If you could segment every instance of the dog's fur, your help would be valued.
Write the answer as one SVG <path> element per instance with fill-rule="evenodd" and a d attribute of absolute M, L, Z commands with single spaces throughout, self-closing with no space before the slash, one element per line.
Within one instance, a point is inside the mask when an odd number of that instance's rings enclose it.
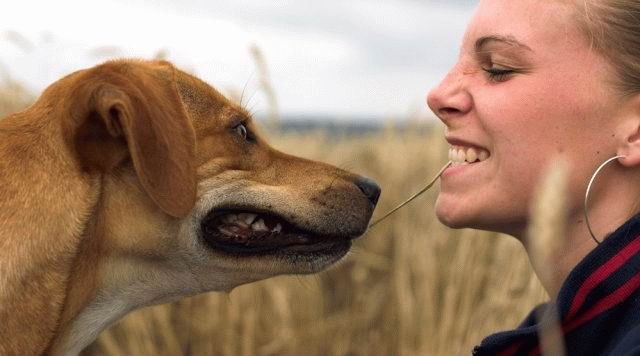
<path fill-rule="evenodd" d="M 270 148 L 256 133 L 249 114 L 205 83 L 163 61 L 119 60 L 68 75 L 49 87 L 30 108 L 0 120 L 0 355 L 76 354 L 96 338 L 100 331 L 133 309 L 207 291 L 229 291 L 235 286 L 281 274 L 318 272 L 341 258 L 345 253 L 235 255 L 207 246 L 201 235 L 201 221 L 214 209 L 236 207 L 273 213 L 317 235 L 357 237 L 365 231 L 375 203 L 357 183 L 362 178 L 328 165 L 290 156 Z M 250 138 L 245 140 L 237 128 L 241 122 L 248 128 Z"/>

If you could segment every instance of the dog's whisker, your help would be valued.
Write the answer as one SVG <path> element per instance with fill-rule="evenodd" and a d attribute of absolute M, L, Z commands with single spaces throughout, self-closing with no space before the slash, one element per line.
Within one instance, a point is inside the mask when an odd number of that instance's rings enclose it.
<path fill-rule="evenodd" d="M 247 101 L 247 102 L 244 107 L 248 107 L 251 103 L 258 91 L 257 89 L 252 92 L 254 93 L 252 93 Z M 254 105 L 255 105 L 255 103 L 251 104 Z"/>
<path fill-rule="evenodd" d="M 243 107 L 243 100 L 245 91 L 249 83 L 252 79 L 256 72 L 256 70 L 254 69 L 248 78 L 243 87 L 240 98 L 239 103 L 240 106 Z"/>
<path fill-rule="evenodd" d="M 355 162 L 349 162 L 351 163 L 346 163 L 338 165 L 337 166 L 338 168 L 343 170 L 348 171 L 352 170 L 355 166 L 356 165 Z"/>
<path fill-rule="evenodd" d="M 256 107 L 258 104 L 258 103 L 254 101 L 255 102 L 251 103 L 251 98 L 243 107 L 252 117 L 255 112 Z"/>
<path fill-rule="evenodd" d="M 337 174 L 334 174 L 334 176 L 332 180 L 327 188 L 328 190 L 331 189 L 335 181 L 339 178 Z"/>

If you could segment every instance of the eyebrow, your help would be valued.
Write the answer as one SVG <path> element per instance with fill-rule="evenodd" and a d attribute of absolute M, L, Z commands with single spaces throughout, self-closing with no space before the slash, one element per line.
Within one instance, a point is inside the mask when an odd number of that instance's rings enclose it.
<path fill-rule="evenodd" d="M 493 35 L 485 36 L 479 38 L 475 43 L 475 52 L 482 52 L 485 46 L 489 45 L 493 42 L 497 42 L 509 45 L 515 47 L 524 49 L 529 51 L 533 51 L 531 48 L 520 42 L 515 39 L 516 38 L 512 36 Z"/>

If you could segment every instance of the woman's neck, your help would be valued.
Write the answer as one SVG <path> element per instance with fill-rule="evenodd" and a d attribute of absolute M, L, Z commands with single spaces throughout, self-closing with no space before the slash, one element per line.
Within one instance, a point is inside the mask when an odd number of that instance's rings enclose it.
<path fill-rule="evenodd" d="M 601 242 L 609 235 L 638 212 L 638 202 L 640 202 L 640 183 L 640 172 L 634 172 L 616 167 L 600 185 L 590 198 L 588 211 L 591 228 L 596 239 Z M 531 248 L 527 247 L 527 252 L 537 275 L 552 299 L 556 298 L 563 283 L 567 278 L 569 274 L 584 257 L 597 247 L 598 243 L 593 239 L 585 221 L 583 204 L 581 202 L 572 205 L 567 222 L 566 239 L 561 243 L 554 245 L 558 246 L 557 251 L 547 254 L 551 260 L 536 264 L 536 258 Z"/>

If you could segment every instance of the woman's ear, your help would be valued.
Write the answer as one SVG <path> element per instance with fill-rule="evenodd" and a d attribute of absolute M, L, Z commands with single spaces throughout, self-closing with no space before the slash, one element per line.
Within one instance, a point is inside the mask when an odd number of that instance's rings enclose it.
<path fill-rule="evenodd" d="M 615 134 L 618 139 L 618 147 L 617 154 L 625 157 L 619 160 L 622 165 L 626 167 L 640 167 L 640 93 L 629 98 L 620 109 L 620 123 L 617 125 Z"/>

